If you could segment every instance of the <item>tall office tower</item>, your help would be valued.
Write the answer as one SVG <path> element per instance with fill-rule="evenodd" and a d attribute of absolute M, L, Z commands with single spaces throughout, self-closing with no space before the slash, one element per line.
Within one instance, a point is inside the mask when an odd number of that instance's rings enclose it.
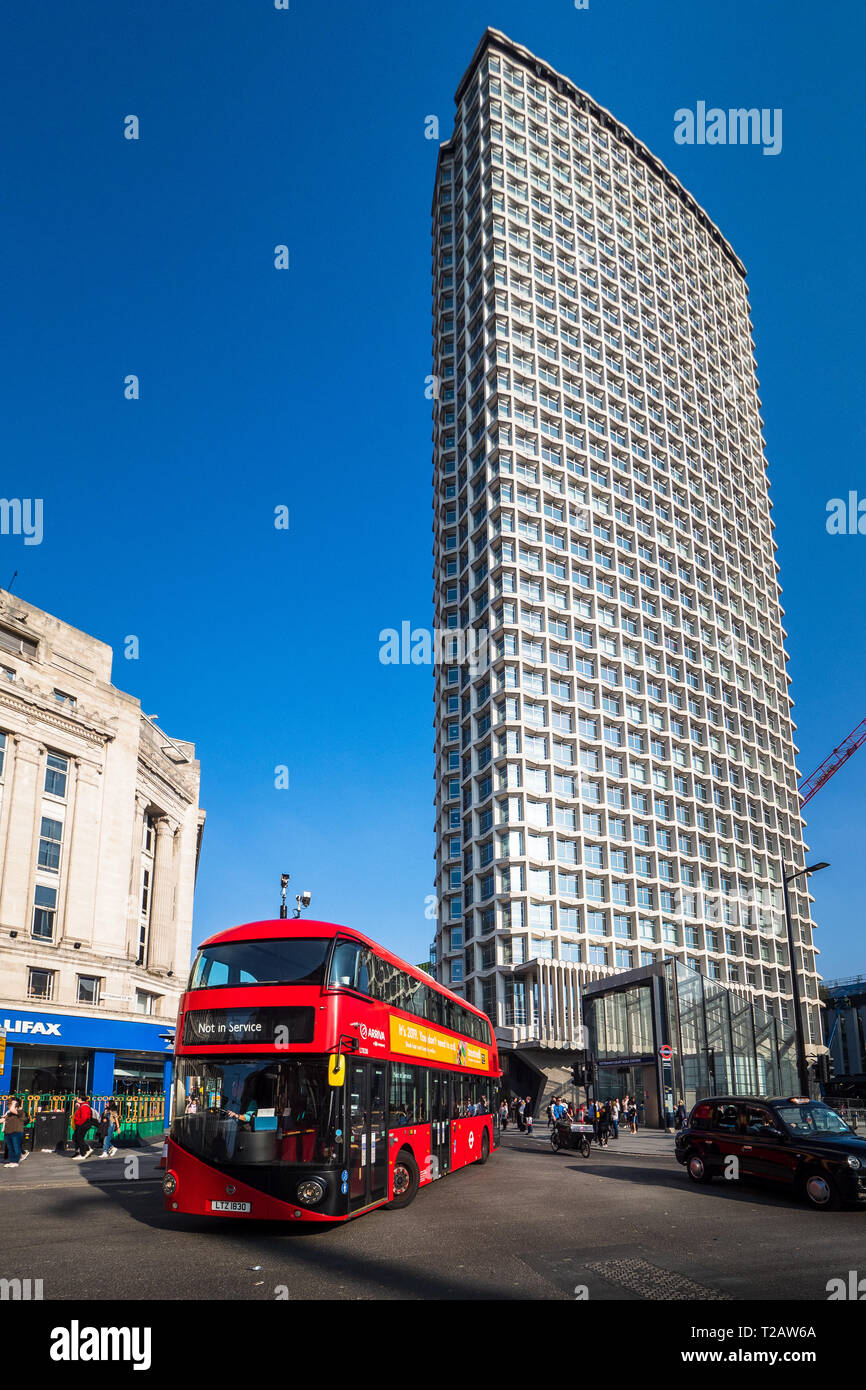
<path fill-rule="evenodd" d="M 437 975 L 491 1014 L 507 1065 L 518 1076 L 521 1056 L 549 1078 L 575 1055 L 582 983 L 670 958 L 755 999 L 756 1006 L 792 1022 L 791 981 L 781 894 L 781 866 L 802 867 L 804 850 L 779 590 L 744 267 L 715 225 L 670 172 L 616 118 L 542 61 L 495 30 L 487 30 L 457 90 L 454 134 L 439 151 L 433 210 L 435 628 L 452 632 L 436 674 Z M 791 884 L 808 1041 L 820 1041 L 818 985 L 806 879 Z M 489 631 L 489 664 L 460 660 L 476 649 L 471 630 Z"/>

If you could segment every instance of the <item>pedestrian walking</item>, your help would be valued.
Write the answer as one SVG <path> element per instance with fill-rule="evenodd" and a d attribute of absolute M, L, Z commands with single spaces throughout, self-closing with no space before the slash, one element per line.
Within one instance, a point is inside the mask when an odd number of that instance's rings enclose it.
<path fill-rule="evenodd" d="M 609 1106 L 606 1102 L 599 1107 L 598 1122 L 598 1139 L 600 1146 L 605 1147 L 608 1143 L 610 1124 Z"/>
<path fill-rule="evenodd" d="M 85 1136 L 92 1122 L 93 1116 L 92 1109 L 85 1097 L 76 1097 L 72 1120 L 73 1126 L 73 1145 L 76 1151 L 73 1157 L 73 1161 L 82 1161 L 88 1158 L 93 1150 L 86 1144 Z"/>
<path fill-rule="evenodd" d="M 2 1118 L 4 1123 L 4 1133 L 7 1155 L 6 1167 L 15 1167 L 28 1156 L 26 1152 L 21 1152 L 24 1138 L 24 1117 L 20 1101 L 13 1097 L 8 1103 L 7 1109 Z"/>
<path fill-rule="evenodd" d="M 524 1132 L 526 1128 L 525 1111 L 525 1102 L 521 1099 L 518 1103 L 518 1127 L 521 1132 Z"/>
<path fill-rule="evenodd" d="M 533 1102 L 531 1097 L 527 1096 L 525 1100 L 523 1110 L 525 1127 L 529 1135 L 532 1136 L 533 1116 Z"/>
<path fill-rule="evenodd" d="M 507 1102 L 503 1099 L 500 1105 L 499 1109 L 500 1125 L 503 1132 L 507 1131 L 509 1116 L 509 1108 Z"/>
<path fill-rule="evenodd" d="M 613 1138 L 618 1140 L 619 1130 L 619 1125 L 620 1111 L 619 1102 L 616 1098 L 611 1102 L 610 1111 L 610 1122 Z"/>
<path fill-rule="evenodd" d="M 106 1159 L 115 1155 L 117 1150 L 113 1142 L 114 1135 L 118 1132 L 120 1123 L 119 1115 L 115 1099 L 110 1099 L 104 1109 L 100 1121 L 100 1134 L 103 1140 L 103 1151 L 99 1158 Z"/>
<path fill-rule="evenodd" d="M 675 1112 L 675 1127 L 677 1131 L 683 1129 L 686 1119 L 686 1109 L 683 1101 L 680 1097 Z"/>

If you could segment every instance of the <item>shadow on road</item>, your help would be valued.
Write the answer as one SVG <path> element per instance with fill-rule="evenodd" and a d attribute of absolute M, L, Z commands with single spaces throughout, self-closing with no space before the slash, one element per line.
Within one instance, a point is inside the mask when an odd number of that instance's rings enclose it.
<path fill-rule="evenodd" d="M 664 1188 L 688 1192 L 700 1199 L 759 1204 L 789 1210 L 805 1211 L 812 1215 L 828 1215 L 812 1212 L 808 1205 L 789 1192 L 780 1190 L 770 1183 L 764 1184 L 757 1178 L 742 1178 L 736 1181 L 719 1179 L 707 1184 L 697 1184 L 689 1180 L 684 1171 L 632 1166 L 621 1162 L 609 1165 L 593 1162 L 591 1158 L 581 1163 L 570 1163 L 566 1165 L 570 1171 L 646 1187 Z"/>
<path fill-rule="evenodd" d="M 381 1208 L 363 1215 L 362 1221 L 298 1224 L 175 1215 L 163 1210 L 160 1187 L 156 1180 L 121 1180 L 90 1171 L 88 1185 L 136 1221 L 165 1235 L 164 1257 L 170 1261 L 175 1243 L 180 1242 L 179 1258 L 190 1258 L 189 1238 L 205 1237 L 218 1243 L 221 1255 L 234 1248 L 245 1266 L 261 1262 L 263 1287 L 250 1296 L 273 1300 L 278 1286 L 287 1285 L 290 1299 L 295 1275 L 306 1289 L 318 1279 L 330 1286 L 343 1284 L 346 1298 L 523 1301 L 526 1293 L 491 1270 L 480 1279 L 474 1276 L 467 1251 L 467 1268 L 437 1271 L 413 1262 L 414 1226 L 413 1210 L 390 1212 Z M 45 1205 L 46 1213 L 81 1223 L 81 1187 L 74 1192 L 51 1194 Z M 371 1252 L 367 1246 L 385 1245 L 394 1256 Z M 358 1241 L 356 1232 L 372 1228 L 372 1239 Z M 206 1253 L 198 1243 L 195 1251 L 206 1259 Z M 317 1297 L 313 1291 L 303 1297 Z"/>

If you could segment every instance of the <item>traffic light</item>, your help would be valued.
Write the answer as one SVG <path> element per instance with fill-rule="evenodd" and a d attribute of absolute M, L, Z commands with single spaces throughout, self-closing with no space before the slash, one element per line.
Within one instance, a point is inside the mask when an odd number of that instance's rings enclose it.
<path fill-rule="evenodd" d="M 835 1067 L 833 1059 L 829 1052 L 821 1055 L 817 1058 L 814 1068 L 814 1072 L 817 1079 L 824 1088 L 828 1089 L 835 1077 Z"/>
<path fill-rule="evenodd" d="M 585 1088 L 587 1084 L 587 1076 L 586 1069 L 582 1066 L 575 1065 L 572 1069 L 572 1077 L 574 1086 L 580 1088 Z"/>

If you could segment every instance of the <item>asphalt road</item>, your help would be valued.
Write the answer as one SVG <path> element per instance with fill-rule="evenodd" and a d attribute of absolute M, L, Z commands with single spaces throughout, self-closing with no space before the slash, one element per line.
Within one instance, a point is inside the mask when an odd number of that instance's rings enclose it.
<path fill-rule="evenodd" d="M 473 1166 L 432 1185 L 404 1212 L 374 1211 L 353 1222 L 324 1229 L 169 1216 L 164 1210 L 153 1152 L 143 1158 L 138 1180 L 123 1180 L 121 1159 L 72 1164 L 71 1160 L 34 1154 L 18 1170 L 0 1169 L 0 1222 L 4 1231 L 3 1277 L 43 1279 L 43 1299 L 241 1299 L 310 1298 L 573 1300 L 584 1286 L 589 1300 L 768 1299 L 827 1301 L 826 1281 L 865 1267 L 866 1211 L 817 1212 L 762 1188 L 718 1181 L 708 1187 L 693 1186 L 672 1157 L 672 1140 L 662 1135 L 627 1138 L 584 1161 L 578 1154 L 553 1154 L 542 1130 L 531 1139 L 510 1131 L 486 1167 Z"/>

